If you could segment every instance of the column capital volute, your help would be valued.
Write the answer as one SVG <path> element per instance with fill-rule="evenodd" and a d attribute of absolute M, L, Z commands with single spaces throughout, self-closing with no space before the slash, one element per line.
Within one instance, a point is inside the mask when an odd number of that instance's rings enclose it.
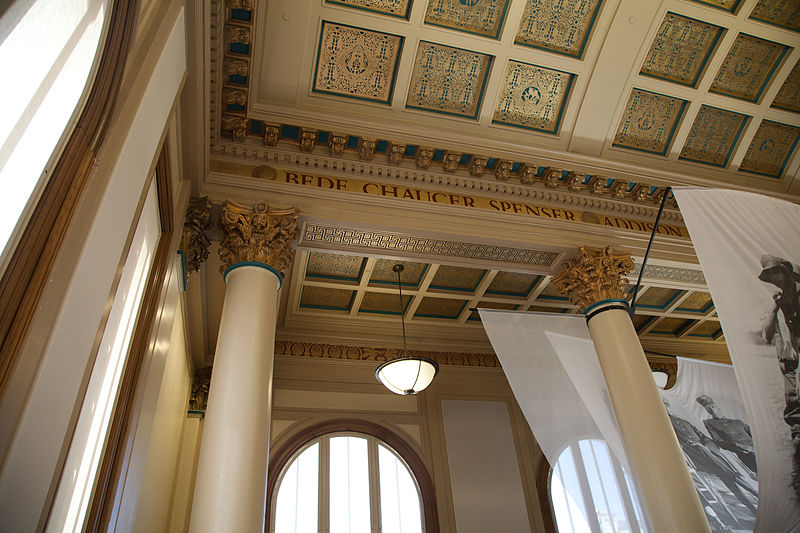
<path fill-rule="evenodd" d="M 237 263 L 246 262 L 260 262 L 268 265 L 285 275 L 293 260 L 293 251 L 289 245 L 298 238 L 298 208 L 272 209 L 264 202 L 257 203 L 251 208 L 226 199 L 221 206 L 220 227 L 224 233 L 219 248 L 219 255 L 222 261 L 222 271 Z"/>
<path fill-rule="evenodd" d="M 207 260 L 209 253 L 209 240 L 206 234 L 208 229 L 212 205 L 207 197 L 191 197 L 188 203 L 181 238 L 180 249 L 183 253 L 187 274 L 199 270 L 200 266 Z"/>
<path fill-rule="evenodd" d="M 584 309 L 599 301 L 616 299 L 624 300 L 626 296 L 624 276 L 633 269 L 633 261 L 628 253 L 614 253 L 611 246 L 600 249 L 585 248 L 582 244 L 575 259 L 565 261 L 563 272 L 553 279 L 556 290 L 563 294 L 568 294 L 572 302 Z"/>

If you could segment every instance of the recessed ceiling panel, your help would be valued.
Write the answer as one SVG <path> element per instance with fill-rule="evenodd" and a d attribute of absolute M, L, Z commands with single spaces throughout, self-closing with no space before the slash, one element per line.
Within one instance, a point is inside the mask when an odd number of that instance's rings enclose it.
<path fill-rule="evenodd" d="M 535 286 L 542 276 L 538 275 L 509 272 L 498 272 L 486 290 L 486 294 L 521 297 L 527 297 Z"/>
<path fill-rule="evenodd" d="M 649 287 L 641 296 L 637 296 L 636 305 L 638 307 L 652 309 L 657 309 L 661 310 L 666 308 L 671 303 L 681 294 L 681 290 L 658 287 Z"/>
<path fill-rule="evenodd" d="M 303 287 L 300 299 L 300 308 L 307 308 L 333 310 L 344 311 L 349 311 L 355 294 L 355 291 L 322 287 L 307 286 Z"/>
<path fill-rule="evenodd" d="M 739 168 L 746 171 L 779 178 L 787 162 L 798 141 L 800 134 L 800 128 L 763 119 L 754 137 Z"/>
<path fill-rule="evenodd" d="M 343 5 L 349 7 L 407 19 L 408 18 L 411 6 L 411 0 L 326 0 L 326 3 Z"/>
<path fill-rule="evenodd" d="M 694 321 L 680 318 L 664 318 L 649 331 L 650 334 L 667 335 L 671 335 L 676 336 L 694 323 Z"/>
<path fill-rule="evenodd" d="M 318 252 L 310 252 L 306 270 L 306 278 L 336 280 L 334 281 L 358 282 L 365 263 L 366 259 L 360 256 L 356 256 Z"/>
<path fill-rule="evenodd" d="M 475 119 L 478 114 L 489 70 L 493 57 L 485 54 L 437 44 L 421 41 L 418 48 L 407 100 L 407 107 Z"/>
<path fill-rule="evenodd" d="M 313 88 L 314 92 L 330 94 L 390 104 L 398 64 L 404 37 L 323 21 L 320 34 Z"/>
<path fill-rule="evenodd" d="M 509 2 L 509 0 L 429 0 L 425 19 L 426 23 L 497 39 L 500 34 Z"/>
<path fill-rule="evenodd" d="M 771 106 L 773 107 L 800 113 L 800 62 L 798 62 L 793 69 L 782 86 Z"/>
<path fill-rule="evenodd" d="M 683 300 L 676 310 L 678 312 L 705 313 L 709 311 L 713 306 L 713 301 L 709 292 L 696 291 Z"/>
<path fill-rule="evenodd" d="M 800 31 L 800 8 L 795 0 L 759 0 L 749 18 L 796 31 Z"/>
<path fill-rule="evenodd" d="M 482 269 L 442 265 L 437 270 L 430 284 L 431 289 L 465 292 L 474 292 L 485 275 L 486 271 Z"/>
<path fill-rule="evenodd" d="M 612 145 L 621 147 L 663 155 L 667 152 L 680 119 L 687 102 L 681 99 L 634 88 L 628 101 Z"/>
<path fill-rule="evenodd" d="M 707 5 L 721 9 L 730 12 L 734 12 L 742 0 L 693 0 L 698 3 Z"/>
<path fill-rule="evenodd" d="M 544 288 L 538 296 L 537 300 L 565 302 L 568 303 L 570 299 L 565 295 L 557 290 L 556 291 L 555 285 L 551 280 Z"/>
<path fill-rule="evenodd" d="M 642 66 L 641 74 L 693 87 L 697 84 L 702 71 L 722 33 L 723 28 L 694 19 L 668 12 L 659 29 Z"/>
<path fill-rule="evenodd" d="M 725 167 L 749 116 L 709 106 L 702 105 L 693 124 L 679 157 L 684 160 L 698 162 L 716 166 Z"/>
<path fill-rule="evenodd" d="M 719 337 L 722 333 L 720 323 L 716 321 L 708 321 L 704 322 L 687 334 L 687 336 L 692 337 L 715 339 Z"/>
<path fill-rule="evenodd" d="M 400 261 L 388 259 L 378 259 L 375 263 L 369 282 L 384 285 L 392 285 L 396 287 L 398 279 L 397 273 L 393 271 L 393 267 L 399 263 L 403 265 L 404 269 L 400 275 L 400 281 L 403 286 L 418 287 L 420 284 L 424 275 L 428 268 L 428 264 L 408 261 Z"/>
<path fill-rule="evenodd" d="M 557 133 L 574 77 L 573 74 L 510 60 L 507 67 L 504 80 L 499 92 L 498 102 L 492 122 L 552 133 Z"/>
<path fill-rule="evenodd" d="M 582 56 L 601 4 L 601 0 L 563 0 L 557 1 L 527 0 L 515 40 L 516 44 L 524 45 L 578 58 Z"/>
<path fill-rule="evenodd" d="M 469 301 L 462 300 L 426 297 L 425 296 L 416 310 L 415 317 L 437 318 L 452 319 L 457 319 Z"/>
<path fill-rule="evenodd" d="M 516 310 L 520 307 L 518 304 L 514 304 L 498 302 L 480 301 L 476 307 L 477 308 L 491 309 L 508 310 Z M 480 317 L 477 310 L 472 310 L 468 318 L 469 321 L 480 321 Z"/>
<path fill-rule="evenodd" d="M 371 292 L 367 291 L 364 295 L 358 310 L 360 312 L 395 315 L 400 315 L 400 296 L 397 294 Z M 407 309 L 408 305 L 411 300 L 411 296 L 403 295 L 403 312 Z"/>
<path fill-rule="evenodd" d="M 725 58 L 711 86 L 709 91 L 753 102 L 759 99 L 779 63 L 789 48 L 781 44 L 740 33 Z"/>

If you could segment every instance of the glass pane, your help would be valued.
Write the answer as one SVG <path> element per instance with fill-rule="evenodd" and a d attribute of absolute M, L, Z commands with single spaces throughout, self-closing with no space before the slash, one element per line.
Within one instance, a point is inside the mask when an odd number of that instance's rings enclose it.
<path fill-rule="evenodd" d="M 370 533 L 370 503 L 367 440 L 362 438 L 346 436 L 330 438 L 330 533 Z"/>
<path fill-rule="evenodd" d="M 381 524 L 383 533 L 421 533 L 422 529 L 421 523 L 420 498 L 412 476 L 407 467 L 399 460 L 395 454 L 383 446 L 379 445 L 379 466 L 381 505 Z"/>
<path fill-rule="evenodd" d="M 315 443 L 304 451 L 295 459 L 282 478 L 278 492 L 275 519 L 275 533 L 315 533 L 318 529 L 318 490 L 319 468 L 319 443 Z"/>
<path fill-rule="evenodd" d="M 580 485 L 571 450 L 568 446 L 561 454 L 552 473 L 550 490 L 553 503 L 558 531 L 562 533 L 568 532 L 583 533 L 589 533 L 591 530 L 585 514 L 585 507 Z"/>
<path fill-rule="evenodd" d="M 620 492 L 613 469 L 606 444 L 599 441 L 584 440 L 580 442 L 580 450 L 589 483 L 592 496 L 601 531 L 618 532 L 629 532 L 630 528 L 623 505 Z"/>

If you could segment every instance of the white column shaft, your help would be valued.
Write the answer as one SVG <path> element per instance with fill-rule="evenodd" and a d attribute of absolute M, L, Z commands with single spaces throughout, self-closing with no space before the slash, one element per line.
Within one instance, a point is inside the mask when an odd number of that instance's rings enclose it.
<path fill-rule="evenodd" d="M 279 279 L 274 272 L 258 266 L 240 266 L 228 272 L 226 290 L 205 418 L 195 484 L 190 529 L 192 533 L 214 533 L 225 531 L 248 533 L 262 533 L 264 529 L 273 361 Z"/>
<path fill-rule="evenodd" d="M 607 384 L 609 393 L 629 459 L 654 530 L 658 532 L 709 531 L 709 526 L 683 455 L 649 368 L 646 358 L 627 310 L 609 309 L 598 313 L 587 322 Z"/>

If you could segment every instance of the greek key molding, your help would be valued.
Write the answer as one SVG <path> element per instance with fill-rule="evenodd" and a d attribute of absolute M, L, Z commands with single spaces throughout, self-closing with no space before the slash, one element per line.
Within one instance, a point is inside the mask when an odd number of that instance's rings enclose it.
<path fill-rule="evenodd" d="M 399 251 L 440 256 L 446 256 L 488 260 L 545 267 L 552 267 L 561 254 L 554 251 L 517 248 L 419 237 L 385 231 L 370 231 L 337 227 L 320 224 L 306 224 L 303 228 L 299 243 L 301 245 L 312 243 L 333 244 L 384 251 Z"/>
<path fill-rule="evenodd" d="M 694 269 L 668 266 L 652 264 L 648 264 L 645 268 L 644 272 L 643 279 L 648 280 L 655 280 L 686 283 L 696 284 L 705 287 L 707 284 L 703 273 L 700 268 Z M 629 279 L 637 280 L 641 267 L 641 263 L 635 263 L 633 269 L 628 275 Z"/>

